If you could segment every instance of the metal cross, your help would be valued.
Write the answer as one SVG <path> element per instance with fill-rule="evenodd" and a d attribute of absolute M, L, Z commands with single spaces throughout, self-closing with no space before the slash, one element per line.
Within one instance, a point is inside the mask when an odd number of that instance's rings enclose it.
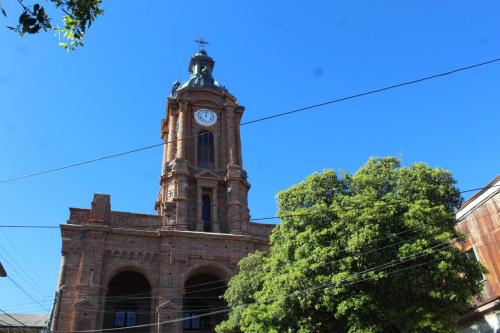
<path fill-rule="evenodd" d="M 209 44 L 210 43 L 206 41 L 202 38 L 200 38 L 197 40 L 194 41 L 199 44 L 199 48 L 200 50 L 204 50 L 205 46 Z"/>

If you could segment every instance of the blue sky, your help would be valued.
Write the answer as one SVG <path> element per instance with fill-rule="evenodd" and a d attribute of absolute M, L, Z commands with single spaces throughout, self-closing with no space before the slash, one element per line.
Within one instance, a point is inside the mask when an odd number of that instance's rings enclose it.
<path fill-rule="evenodd" d="M 72 53 L 62 51 L 51 33 L 21 38 L 4 28 L 0 28 L 0 151 L 4 159 L 0 166 L 0 180 L 160 142 L 159 129 L 170 87 L 175 79 L 186 80 L 188 60 L 197 47 L 192 41 L 202 36 L 209 41 L 208 52 L 216 61 L 214 76 L 228 88 L 246 108 L 245 121 L 491 59 L 500 57 L 499 3 L 495 1 L 251 1 L 112 1 L 104 0 L 105 15 L 97 20 L 88 33 L 85 47 Z M 421 161 L 451 170 L 461 189 L 481 187 L 500 173 L 498 125 L 500 121 L 500 63 L 487 67 L 286 117 L 243 127 L 241 131 L 245 166 L 252 186 L 249 198 L 252 217 L 272 216 L 276 213 L 275 193 L 326 167 L 354 172 L 371 156 L 400 155 L 406 164 Z M 55 225 L 67 221 L 69 207 L 89 208 L 94 192 L 110 193 L 113 210 L 154 214 L 153 205 L 157 194 L 162 151 L 158 148 L 90 165 L 0 185 L 0 204 L 3 224 Z M 10 275 L 31 294 L 49 307 L 57 279 L 61 244 L 59 230 L 4 229 L 0 234 L 0 255 Z M 12 312 L 45 312 L 5 279 L 0 279 L 0 309 Z M 13 23 L 19 10 L 14 0 L 4 0 L 3 4 L 10 15 L 0 20 L 2 26 Z M 33 287 L 14 270 L 3 248 L 36 280 Z"/>

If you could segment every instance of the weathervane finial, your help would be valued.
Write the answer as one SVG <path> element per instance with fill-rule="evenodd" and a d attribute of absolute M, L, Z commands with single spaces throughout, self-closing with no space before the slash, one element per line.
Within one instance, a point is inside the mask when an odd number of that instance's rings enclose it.
<path fill-rule="evenodd" d="M 194 41 L 198 44 L 199 44 L 199 50 L 203 50 L 205 49 L 205 45 L 207 45 L 210 43 L 208 42 L 201 37 L 197 40 Z"/>

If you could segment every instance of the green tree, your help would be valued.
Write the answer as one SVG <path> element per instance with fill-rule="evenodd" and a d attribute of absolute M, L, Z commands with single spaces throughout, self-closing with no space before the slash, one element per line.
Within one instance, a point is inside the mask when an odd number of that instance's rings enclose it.
<path fill-rule="evenodd" d="M 7 27 L 22 36 L 26 34 L 38 34 L 41 30 L 46 31 L 53 30 L 59 37 L 65 39 L 58 44 L 69 52 L 79 46 L 83 46 L 83 39 L 87 30 L 91 25 L 96 17 L 103 14 L 103 10 L 101 7 L 102 0 L 48 0 L 54 9 L 61 12 L 64 25 L 61 27 L 51 25 L 51 18 L 46 14 L 46 9 L 38 3 L 31 5 L 26 4 L 23 0 L 17 0 L 21 10 L 17 25 Z M 0 1 L 0 9 L 3 15 L 7 18 L 7 12 L 2 6 Z"/>
<path fill-rule="evenodd" d="M 253 332 L 385 332 L 456 332 L 456 321 L 480 292 L 482 286 L 478 284 L 483 268 L 479 263 L 471 260 L 455 245 L 464 237 L 455 230 L 454 209 L 460 205 L 461 197 L 449 172 L 419 163 L 404 168 L 396 157 L 372 158 L 353 175 L 328 170 L 313 174 L 304 181 L 278 194 L 278 205 L 282 223 L 275 228 L 271 236 L 269 254 L 255 253 L 240 262 L 240 273 L 231 280 L 225 297 L 231 309 L 228 319 L 217 327 L 218 333 Z"/>

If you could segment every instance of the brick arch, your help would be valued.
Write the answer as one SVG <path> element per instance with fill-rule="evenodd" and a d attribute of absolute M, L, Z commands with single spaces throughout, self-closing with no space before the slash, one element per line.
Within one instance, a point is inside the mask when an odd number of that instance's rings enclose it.
<path fill-rule="evenodd" d="M 192 277 L 198 274 L 202 274 L 204 273 L 212 275 L 216 277 L 221 280 L 225 280 L 227 282 L 233 275 L 232 271 L 227 267 L 223 265 L 216 263 L 199 264 L 193 265 L 189 271 L 184 277 L 182 286 L 184 286 L 187 281 Z"/>
<path fill-rule="evenodd" d="M 221 297 L 224 293 L 227 287 L 228 280 L 231 276 L 231 270 L 221 264 L 213 263 L 199 264 L 191 267 L 190 271 L 185 277 L 183 286 L 182 311 L 188 318 L 183 321 L 183 332 L 193 331 L 214 332 L 214 327 L 224 320 L 224 314 L 220 313 L 210 313 L 210 309 L 223 308 L 227 307 L 227 303 Z M 190 316 L 197 315 L 203 314 L 203 316 L 195 320 L 191 319 Z"/>
<path fill-rule="evenodd" d="M 128 271 L 135 272 L 143 275 L 146 279 L 150 285 L 152 289 L 156 288 L 156 283 L 151 283 L 156 280 L 151 270 L 141 266 L 127 263 L 128 264 L 121 264 L 113 265 L 108 269 L 104 275 L 103 282 L 103 287 L 107 289 L 110 282 L 114 277 L 120 273 Z"/>

